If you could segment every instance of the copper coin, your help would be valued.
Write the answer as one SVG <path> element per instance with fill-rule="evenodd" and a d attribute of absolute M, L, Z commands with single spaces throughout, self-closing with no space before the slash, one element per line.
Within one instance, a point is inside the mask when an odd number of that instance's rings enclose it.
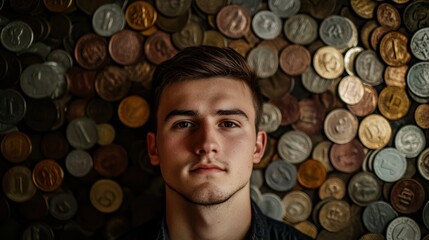
<path fill-rule="evenodd" d="M 232 38 L 240 38 L 247 34 L 250 30 L 251 20 L 251 14 L 243 7 L 239 5 L 229 5 L 224 7 L 217 13 L 216 18 L 216 24 L 220 32 L 226 36 Z"/>
<path fill-rule="evenodd" d="M 293 44 L 294 45 L 289 45 L 284 48 L 280 53 L 279 59 L 279 63 L 282 70 L 286 73 L 292 76 L 300 75 L 304 73 L 307 69 L 311 63 L 311 56 L 309 51 L 304 47 L 299 45 Z"/>
<path fill-rule="evenodd" d="M 79 38 L 79 39 L 76 43 L 74 51 L 75 58 L 78 64 L 82 67 L 86 69 L 91 69 L 89 70 L 97 69 L 101 67 L 107 63 L 108 59 L 107 43 L 106 39 L 93 33 L 87 33 Z"/>
<path fill-rule="evenodd" d="M 111 145 L 102 146 L 96 149 L 93 157 L 94 165 L 95 170 L 102 176 L 107 177 L 116 177 L 121 175 L 126 169 L 128 165 L 128 158 L 126 150 L 121 145 L 115 144 L 109 144 Z"/>
<path fill-rule="evenodd" d="M 126 29 L 114 34 L 110 39 L 108 47 L 109 52 L 112 59 L 116 62 L 123 65 L 129 65 L 135 63 L 141 56 L 143 48 L 143 40 L 141 36 L 137 32 Z"/>
<path fill-rule="evenodd" d="M 74 0 L 53 1 L 55 0 L 43 0 L 43 2 L 45 6 L 49 11 L 54 12 L 63 12 L 70 8 Z"/>
<path fill-rule="evenodd" d="M 325 110 L 323 106 L 319 104 L 314 100 L 310 99 L 303 99 L 299 101 L 299 120 L 291 124 L 294 129 L 302 131 L 307 134 L 310 135 L 314 134 L 318 132 L 322 129 L 325 115 Z"/>
<path fill-rule="evenodd" d="M 99 72 L 96 77 L 95 83 L 95 87 L 96 91 L 102 99 L 113 102 L 114 101 L 118 101 L 126 96 L 131 86 L 131 82 L 128 80 L 128 76 L 126 71 L 122 68 L 112 65 L 110 65 Z"/>
<path fill-rule="evenodd" d="M 86 108 L 86 106 L 89 100 L 85 98 L 77 98 L 68 103 L 67 108 L 66 118 L 69 122 L 70 121 L 74 119 L 82 117 L 86 117 L 86 112 L 85 114 Z"/>
<path fill-rule="evenodd" d="M 414 213 L 421 209 L 425 201 L 425 191 L 421 183 L 414 179 L 405 178 L 400 180 L 394 184 L 391 190 L 390 200 L 393 208 L 400 213 L 407 214 Z"/>
<path fill-rule="evenodd" d="M 24 132 L 12 132 L 5 135 L 1 142 L 1 151 L 4 157 L 9 161 L 13 163 L 17 163 L 25 161 L 28 158 L 32 151 L 32 143 L 28 135 Z"/>
<path fill-rule="evenodd" d="M 90 97 L 94 95 L 95 93 L 95 86 L 94 84 L 97 71 L 91 70 L 85 70 L 77 66 L 73 66 L 67 73 L 66 78 L 67 76 L 67 85 L 68 83 L 70 93 L 78 97 Z"/>
<path fill-rule="evenodd" d="M 388 119 L 393 120 L 397 120 L 403 117 L 408 113 L 411 103 L 406 93 L 405 89 L 397 87 L 391 86 L 386 86 L 380 93 L 378 101 L 378 106 L 380 113 Z"/>
<path fill-rule="evenodd" d="M 146 100 L 142 97 L 136 95 L 132 95 L 127 97 L 122 100 L 118 107 L 118 115 L 121 122 L 125 125 L 132 128 L 137 128 L 142 126 L 148 121 L 149 117 L 149 105 Z"/>
<path fill-rule="evenodd" d="M 372 32 L 378 25 L 376 21 L 375 20 L 372 20 L 365 22 L 361 28 L 360 33 L 360 39 L 362 43 L 362 45 L 366 48 L 364 49 L 369 49 L 370 47 L 370 36 Z"/>
<path fill-rule="evenodd" d="M 415 112 L 414 117 L 417 124 L 420 128 L 425 129 L 429 129 L 429 120 L 428 122 L 429 116 L 429 104 L 421 104 L 416 108 Z"/>
<path fill-rule="evenodd" d="M 272 99 L 270 102 L 277 106 L 280 110 L 282 116 L 281 125 L 287 125 L 291 124 L 295 122 L 299 119 L 300 115 L 299 104 L 298 100 L 291 94 L 285 94 L 280 98 Z"/>
<path fill-rule="evenodd" d="M 395 86 L 403 88 L 407 87 L 406 86 L 406 76 L 408 69 L 408 65 L 403 65 L 398 67 L 388 66 L 385 69 L 384 76 L 384 80 L 387 86 Z"/>
<path fill-rule="evenodd" d="M 297 174 L 298 181 L 301 185 L 307 188 L 311 188 L 312 189 L 320 187 L 325 180 L 326 178 L 326 169 L 324 165 L 319 161 L 311 159 L 309 159 L 300 164 Z"/>
<path fill-rule="evenodd" d="M 408 37 L 404 34 L 396 31 L 392 31 L 385 34 L 382 38 L 379 47 L 381 57 L 385 63 L 391 66 L 398 67 L 407 64 L 411 59 L 411 55 L 408 51 Z"/>
<path fill-rule="evenodd" d="M 376 13 L 378 22 L 382 25 L 390 28 L 393 30 L 398 30 L 401 25 L 401 16 L 398 10 L 392 4 L 388 3 L 381 3 L 381 4 L 377 6 L 377 8 Z"/>
<path fill-rule="evenodd" d="M 374 11 L 377 5 L 377 3 L 376 1 L 368 0 L 351 0 L 350 3 L 352 8 L 356 14 L 365 19 L 372 19 L 374 14 Z"/>
<path fill-rule="evenodd" d="M 142 1 L 135 1 L 128 5 L 125 12 L 125 18 L 127 23 L 131 28 L 135 30 L 140 31 L 148 29 L 155 24 L 157 17 L 157 13 L 153 5 L 148 2 Z"/>
<path fill-rule="evenodd" d="M 53 132 L 48 132 L 43 135 L 41 143 L 41 151 L 43 155 L 47 158 L 56 160 L 64 158 L 67 154 L 69 150 L 69 145 L 66 138 L 63 133 L 64 132 L 56 131 L 51 131 Z"/>
<path fill-rule="evenodd" d="M 370 85 L 364 84 L 364 94 L 362 98 L 358 103 L 352 105 L 348 104 L 347 103 L 347 107 L 350 111 L 350 112 L 359 117 L 363 117 L 368 115 L 374 112 L 377 108 L 378 96 L 376 89 Z"/>
<path fill-rule="evenodd" d="M 147 39 L 144 45 L 144 53 L 148 60 L 157 65 L 164 61 L 169 59 L 174 56 L 177 52 L 171 41 L 170 34 L 168 34 L 164 32 L 158 31 Z"/>
<path fill-rule="evenodd" d="M 355 172 L 361 168 L 363 161 L 365 157 L 365 153 L 362 144 L 357 139 L 353 139 L 351 142 L 344 144 L 333 144 L 330 150 L 330 159 L 333 167 L 339 171 L 347 173 L 351 173 Z"/>
<path fill-rule="evenodd" d="M 377 51 L 379 47 L 379 43 L 384 35 L 390 31 L 391 31 L 391 29 L 385 26 L 378 26 L 371 32 L 370 39 L 370 45 L 373 50 Z"/>
<path fill-rule="evenodd" d="M 62 167 L 58 163 L 53 160 L 47 159 L 42 160 L 35 165 L 32 175 L 33 181 L 36 187 L 41 190 L 45 192 L 52 192 L 58 189 L 61 185 L 64 178 L 64 173 Z"/>

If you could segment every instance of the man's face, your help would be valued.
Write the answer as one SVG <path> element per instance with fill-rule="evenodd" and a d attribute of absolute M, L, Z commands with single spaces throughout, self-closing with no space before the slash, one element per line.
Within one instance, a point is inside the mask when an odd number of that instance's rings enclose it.
<path fill-rule="evenodd" d="M 266 132 L 255 133 L 255 112 L 250 89 L 243 82 L 222 77 L 208 79 L 190 80 L 171 84 L 165 88 L 161 95 L 157 116 L 157 134 L 149 133 L 147 138 L 150 158 L 153 165 L 159 165 L 166 184 L 167 194 L 179 195 L 188 201 L 199 204 L 210 205 L 224 202 L 236 193 L 247 191 L 253 164 L 259 162 L 263 154 L 266 142 Z"/>

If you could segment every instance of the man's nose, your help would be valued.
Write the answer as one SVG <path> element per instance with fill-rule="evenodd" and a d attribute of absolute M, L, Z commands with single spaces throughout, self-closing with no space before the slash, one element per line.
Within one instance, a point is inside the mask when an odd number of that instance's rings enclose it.
<path fill-rule="evenodd" d="M 210 154 L 217 153 L 219 150 L 220 145 L 219 144 L 219 133 L 215 126 L 213 126 L 207 123 L 204 123 L 200 125 L 200 126 L 197 130 L 195 142 L 195 150 L 196 154 L 200 155 L 205 154 Z"/>

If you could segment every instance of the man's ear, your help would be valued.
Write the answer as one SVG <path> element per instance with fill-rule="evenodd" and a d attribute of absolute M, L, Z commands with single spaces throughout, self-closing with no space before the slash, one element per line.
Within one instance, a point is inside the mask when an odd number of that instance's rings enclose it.
<path fill-rule="evenodd" d="M 147 135 L 147 144 L 148 154 L 150 158 L 151 164 L 155 166 L 158 165 L 159 165 L 159 159 L 157 147 L 156 142 L 156 137 L 155 133 L 151 132 L 148 132 Z"/>
<path fill-rule="evenodd" d="M 260 161 L 264 154 L 267 143 L 267 135 L 265 131 L 259 131 L 257 134 L 255 148 L 253 158 L 253 163 L 256 164 Z"/>

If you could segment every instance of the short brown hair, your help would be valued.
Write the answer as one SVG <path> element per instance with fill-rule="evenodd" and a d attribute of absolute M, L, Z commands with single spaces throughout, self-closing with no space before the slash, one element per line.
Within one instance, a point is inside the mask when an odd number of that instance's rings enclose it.
<path fill-rule="evenodd" d="M 222 76 L 232 78 L 244 82 L 250 89 L 252 93 L 254 107 L 256 115 L 255 121 L 255 125 L 257 132 L 261 117 L 263 100 L 257 80 L 256 74 L 248 65 L 246 61 L 241 55 L 231 48 L 223 48 L 211 46 L 198 46 L 186 48 L 177 53 L 174 57 L 162 63 L 156 67 L 153 77 L 153 95 L 152 112 L 151 116 L 152 120 L 152 129 L 156 131 L 156 116 L 162 91 L 170 84 L 182 81 Z"/>

